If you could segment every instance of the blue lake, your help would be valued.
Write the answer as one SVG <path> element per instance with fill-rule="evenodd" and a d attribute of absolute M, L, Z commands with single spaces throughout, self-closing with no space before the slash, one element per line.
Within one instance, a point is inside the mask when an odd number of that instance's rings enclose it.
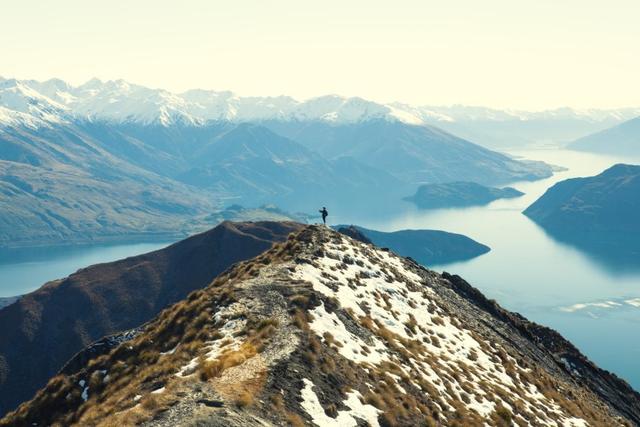
<path fill-rule="evenodd" d="M 108 262 L 152 251 L 167 246 L 168 242 L 158 243 L 139 243 L 111 245 L 98 245 L 71 247 L 48 247 L 25 249 L 4 250 L 0 251 L 0 297 L 7 297 L 27 293 L 36 289 L 46 282 L 51 280 L 65 277 L 81 268 L 94 264 Z"/>

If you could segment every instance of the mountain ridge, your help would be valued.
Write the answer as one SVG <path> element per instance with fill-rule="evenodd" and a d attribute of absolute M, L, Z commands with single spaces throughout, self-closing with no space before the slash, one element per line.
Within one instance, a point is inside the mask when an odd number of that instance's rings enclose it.
<path fill-rule="evenodd" d="M 67 277 L 47 283 L 37 290 L 0 309 L 0 323 L 13 328 L 0 328 L 0 413 L 4 413 L 29 397 L 60 369 L 74 353 L 103 336 L 138 326 L 149 320 L 167 305 L 183 299 L 190 291 L 202 288 L 233 263 L 253 257 L 268 249 L 276 241 L 285 240 L 290 233 L 301 228 L 300 224 L 289 222 L 273 222 L 237 223 L 225 222 L 211 230 L 188 238 L 161 250 L 109 263 L 86 267 Z"/>
<path fill-rule="evenodd" d="M 317 152 L 328 159 L 344 156 L 353 157 L 372 167 L 386 171 L 399 179 L 414 185 L 425 183 L 440 183 L 454 181 L 463 179 L 489 185 L 501 184 L 521 180 L 534 180 L 551 176 L 552 168 L 544 162 L 516 160 L 507 155 L 485 148 L 430 125 L 416 125 L 385 120 L 375 119 L 363 123 L 336 125 L 320 122 L 267 122 L 263 124 L 279 134 L 284 135 Z"/>
<path fill-rule="evenodd" d="M 571 426 L 596 425 L 631 425 L 640 421 L 640 396 L 624 382 L 593 366 L 554 332 L 501 309 L 457 276 L 439 275 L 391 253 L 351 239 L 321 226 L 308 226 L 253 260 L 242 262 L 218 277 L 208 288 L 192 293 L 187 299 L 163 311 L 136 336 L 84 365 L 79 371 L 57 375 L 34 399 L 0 421 L 0 425 L 27 426 L 32 422 L 92 425 L 112 423 L 163 426 L 186 424 L 243 426 L 264 425 L 402 425 L 508 425 L 515 423 Z"/>
<path fill-rule="evenodd" d="M 481 147 L 435 128 L 377 119 L 354 125 L 334 125 L 317 122 L 280 123 L 279 129 L 273 122 L 253 123 L 216 122 L 199 125 L 180 123 L 171 125 L 74 120 L 51 123 L 41 128 L 18 125 L 0 126 L 0 207 L 0 247 L 54 244 L 61 239 L 80 243 L 123 240 L 134 236 L 184 236 L 207 228 L 209 215 L 232 204 L 252 205 L 273 204 L 290 211 L 307 211 L 321 199 L 326 206 L 340 206 L 344 212 L 355 215 L 383 209 L 390 213 L 400 198 L 412 191 L 416 184 L 433 181 L 444 182 L 454 179 L 472 180 L 491 185 L 520 180 L 534 180 L 552 175 L 552 168 L 543 163 L 521 161 Z M 284 134 L 285 127 L 295 133 L 299 126 L 308 131 L 303 141 Z"/>

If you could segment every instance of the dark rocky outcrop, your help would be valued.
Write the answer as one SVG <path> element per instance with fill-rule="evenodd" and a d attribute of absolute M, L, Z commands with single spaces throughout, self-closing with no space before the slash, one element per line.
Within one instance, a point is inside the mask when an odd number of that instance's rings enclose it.
<path fill-rule="evenodd" d="M 19 296 L 15 296 L 13 297 L 1 297 L 0 300 L 0 309 L 13 303 L 19 299 Z"/>
<path fill-rule="evenodd" d="M 363 243 L 370 244 L 372 243 L 370 239 L 358 228 L 352 225 L 348 226 L 338 226 L 337 229 L 338 232 Z"/>

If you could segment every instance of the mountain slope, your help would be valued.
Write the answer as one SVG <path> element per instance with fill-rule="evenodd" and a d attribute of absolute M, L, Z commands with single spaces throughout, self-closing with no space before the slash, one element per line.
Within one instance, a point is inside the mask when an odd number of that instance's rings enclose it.
<path fill-rule="evenodd" d="M 546 228 L 567 232 L 572 231 L 584 231 L 618 232 L 625 233 L 632 232 L 636 233 L 640 232 L 640 222 L 638 214 L 640 213 L 640 166 L 618 164 L 593 177 L 569 179 L 558 183 L 552 187 L 541 197 L 524 211 L 524 214 Z"/>
<path fill-rule="evenodd" d="M 435 113 L 432 119 L 429 115 L 424 118 L 426 123 L 434 125 L 454 134 L 492 149 L 503 149 L 542 146 L 560 146 L 588 134 L 598 132 L 640 115 L 640 108 L 626 108 L 610 110 L 602 110 L 596 109 L 580 110 L 565 108 L 533 112 L 512 110 L 499 110 L 483 107 L 455 105 L 448 107 L 421 107 L 419 111 L 431 111 Z"/>
<path fill-rule="evenodd" d="M 413 184 L 450 182 L 460 180 L 477 182 L 483 184 L 492 185 L 519 180 L 534 180 L 550 176 L 552 172 L 549 166 L 540 162 L 517 161 L 499 153 L 486 149 L 434 127 L 410 125 L 396 121 L 378 120 L 372 120 L 360 123 L 336 125 L 319 122 L 306 123 L 290 122 L 270 122 L 264 124 L 276 132 L 288 136 L 329 159 L 345 156 L 350 156 L 370 166 L 387 171 L 399 179 Z"/>
<path fill-rule="evenodd" d="M 594 134 L 586 136 L 575 141 L 568 146 L 570 149 L 616 155 L 624 155 L 640 156 L 640 116 Z"/>
<path fill-rule="evenodd" d="M 279 135 L 262 126 L 247 123 L 238 125 L 196 148 L 188 160 L 190 168 L 175 178 L 190 185 L 212 189 L 218 192 L 236 195 L 239 203 L 274 203 L 289 209 L 305 209 L 321 200 L 326 204 L 335 204 L 358 200 L 358 196 L 366 198 L 368 192 L 376 190 L 381 197 L 396 194 L 405 186 L 384 171 L 362 165 L 355 159 L 345 158 L 329 161 L 294 141 Z"/>
<path fill-rule="evenodd" d="M 503 310 L 456 276 L 439 275 L 383 250 L 355 241 L 323 227 L 310 226 L 257 258 L 237 265 L 208 286 L 162 312 L 136 336 L 78 370 L 54 377 L 34 399 L 0 421 L 0 425 L 26 426 L 32 423 L 74 425 L 214 425 L 237 426 L 278 425 L 463 425 L 467 426 L 524 424 L 561 426 L 626 425 L 640 421 L 640 397 L 620 380 L 594 366 L 557 334 Z"/>
<path fill-rule="evenodd" d="M 104 149 L 105 142 L 73 124 L 60 124 L 34 130 L 26 126 L 0 127 L 0 246 L 13 246 L 59 242 L 89 241 L 127 236 L 182 235 L 198 226 L 194 218 L 211 211 L 217 203 L 211 193 L 194 191 L 188 186 L 139 167 L 119 157 L 114 156 Z"/>
<path fill-rule="evenodd" d="M 53 117 L 52 122 L 74 123 L 78 122 L 103 123 L 122 128 L 130 125 L 184 129 L 207 127 L 212 123 L 270 123 L 273 130 L 298 142 L 307 143 L 321 137 L 324 143 L 309 148 L 328 158 L 348 156 L 396 175 L 400 179 L 412 182 L 443 182 L 451 180 L 451 173 L 446 174 L 448 166 L 460 174 L 471 168 L 464 179 L 474 181 L 489 182 L 493 183 L 548 176 L 550 169 L 542 164 L 518 162 L 474 145 L 427 124 L 425 118 L 442 120 L 444 123 L 454 119 L 425 108 L 414 108 L 397 104 L 379 104 L 359 98 L 345 98 L 333 95 L 320 97 L 301 102 L 286 97 L 270 98 L 241 98 L 227 92 L 191 91 L 179 95 L 158 89 L 152 89 L 118 80 L 105 82 L 94 80 L 76 88 L 58 80 L 44 82 L 11 80 L 0 81 L 0 89 L 12 96 L 0 95 L 0 105 L 15 113 L 30 116 L 41 127 L 48 126 L 47 117 Z M 130 152 L 153 157 L 153 153 L 145 153 L 131 140 L 119 141 Z M 47 116 L 38 109 L 42 103 L 43 109 L 52 113 Z M 402 166 L 406 163 L 409 167 L 406 176 Z M 174 138 L 175 143 L 182 144 L 179 138 Z M 294 130 L 286 130 L 286 126 L 293 126 Z M 302 125 L 302 132 L 294 129 Z M 393 152 L 393 146 L 397 146 L 399 151 Z M 362 139 L 373 141 L 364 144 Z M 156 165 L 154 172 L 161 170 Z"/>
<path fill-rule="evenodd" d="M 481 205 L 485 205 L 493 201 L 504 198 L 515 198 L 525 194 L 511 187 L 500 188 L 488 187 L 472 182 L 466 182 L 458 181 L 449 183 L 437 184 L 427 184 L 421 185 L 413 196 L 405 197 L 404 200 L 410 201 L 416 204 L 420 209 L 433 209 L 453 207 L 461 207 Z"/>
<path fill-rule="evenodd" d="M 199 126 L 174 125 L 170 127 L 135 123 L 109 124 L 102 122 L 75 122 L 57 124 L 35 129 L 24 126 L 0 127 L 0 220 L 0 246 L 19 246 L 58 243 L 88 242 L 162 236 L 181 236 L 202 230 L 211 224 L 206 218 L 230 202 L 251 206 L 274 203 L 288 210 L 307 210 L 321 201 L 328 205 L 356 206 L 364 209 L 384 196 L 395 200 L 409 188 L 391 175 L 348 158 L 329 161 L 293 141 L 278 135 L 259 125 L 247 124 L 215 123 Z"/>
<path fill-rule="evenodd" d="M 182 299 L 190 292 L 204 287 L 233 263 L 254 257 L 268 248 L 275 242 L 284 240 L 289 233 L 300 228 L 299 224 L 286 222 L 230 223 L 226 222 L 211 230 L 192 237 L 158 251 L 106 264 L 101 264 L 82 269 L 66 278 L 47 283 L 42 288 L 23 296 L 15 303 L 0 310 L 0 344 L 0 413 L 4 413 L 30 397 L 54 375 L 72 355 L 98 338 L 140 325 L 157 315 L 162 309 Z"/>

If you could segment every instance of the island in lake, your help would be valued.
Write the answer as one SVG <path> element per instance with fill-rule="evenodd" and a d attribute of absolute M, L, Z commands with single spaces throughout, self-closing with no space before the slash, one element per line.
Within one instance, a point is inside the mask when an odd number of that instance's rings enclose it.
<path fill-rule="evenodd" d="M 412 202 L 420 209 L 430 209 L 477 206 L 485 205 L 496 200 L 506 198 L 514 198 L 522 196 L 524 193 L 510 187 L 501 188 L 489 187 L 472 182 L 460 181 L 456 182 L 433 184 L 425 184 L 420 186 L 414 195 L 403 199 Z"/>

